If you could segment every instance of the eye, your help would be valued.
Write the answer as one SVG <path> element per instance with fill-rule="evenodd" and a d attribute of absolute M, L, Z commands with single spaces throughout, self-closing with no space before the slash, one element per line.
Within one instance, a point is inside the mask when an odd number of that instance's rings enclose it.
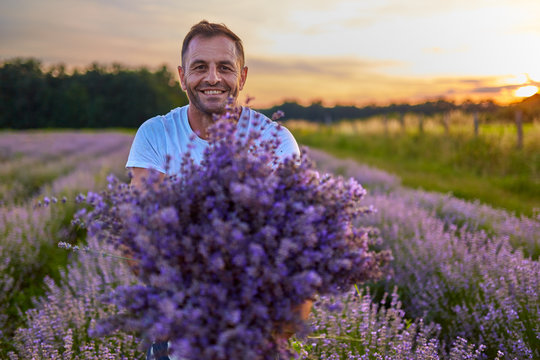
<path fill-rule="evenodd" d="M 223 71 L 233 71 L 233 70 L 230 66 L 224 65 L 222 65 L 221 68 Z"/>

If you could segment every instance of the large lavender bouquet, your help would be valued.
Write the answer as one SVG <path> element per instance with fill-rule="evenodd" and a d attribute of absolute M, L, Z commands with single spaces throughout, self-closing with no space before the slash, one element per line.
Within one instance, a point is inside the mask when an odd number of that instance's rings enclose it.
<path fill-rule="evenodd" d="M 100 194 L 88 194 L 86 201 L 94 208 L 80 219 L 88 224 L 89 235 L 116 244 L 132 259 L 133 269 L 140 280 L 138 284 L 118 287 L 109 299 L 124 311 L 97 327 L 97 333 L 106 333 L 118 328 L 139 333 L 148 341 L 169 340 L 174 353 L 186 359 L 273 359 L 281 350 L 279 344 L 282 333 L 292 326 L 296 331 L 303 327 L 297 307 L 316 294 L 334 294 L 348 290 L 351 285 L 380 275 L 380 265 L 387 260 L 388 254 L 369 250 L 368 230 L 353 227 L 354 219 L 369 211 L 358 204 L 366 192 L 357 182 L 327 175 L 320 176 L 305 155 L 288 159 L 277 165 L 276 149 L 280 145 L 277 136 L 271 141 L 261 141 L 257 132 L 242 135 L 238 130 L 238 115 L 230 111 L 210 129 L 210 144 L 200 164 L 195 164 L 189 156 L 185 156 L 181 174 L 157 182 L 157 174 L 148 177 L 144 189 L 133 189 L 112 179 L 108 191 Z"/>

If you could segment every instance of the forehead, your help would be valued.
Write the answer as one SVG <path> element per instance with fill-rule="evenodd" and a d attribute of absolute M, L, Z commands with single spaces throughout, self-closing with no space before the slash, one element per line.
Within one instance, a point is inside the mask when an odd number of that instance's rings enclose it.
<path fill-rule="evenodd" d="M 229 61 L 234 63 L 237 62 L 238 58 L 234 41 L 226 36 L 220 35 L 209 37 L 205 37 L 200 35 L 193 38 L 189 43 L 185 58 L 186 63 L 188 64 L 194 61 L 217 62 Z"/>

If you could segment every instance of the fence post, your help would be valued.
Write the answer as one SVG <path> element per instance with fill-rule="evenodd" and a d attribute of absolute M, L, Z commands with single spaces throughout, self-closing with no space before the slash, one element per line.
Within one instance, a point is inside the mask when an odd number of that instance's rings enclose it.
<path fill-rule="evenodd" d="M 418 119 L 418 130 L 420 134 L 422 134 L 424 129 L 424 116 L 423 114 L 419 114 Z"/>
<path fill-rule="evenodd" d="M 516 145 L 518 149 L 522 149 L 523 145 L 523 133 L 522 118 L 523 114 L 522 110 L 519 109 L 515 111 L 515 120 L 517 132 L 517 143 Z"/>
<path fill-rule="evenodd" d="M 388 123 L 388 115 L 385 113 L 383 117 L 384 131 L 385 135 L 388 135 L 389 134 Z"/>
<path fill-rule="evenodd" d="M 446 111 L 443 115 L 442 124 L 444 128 L 445 135 L 448 135 L 449 133 L 449 113 L 447 112 Z"/>
<path fill-rule="evenodd" d="M 475 111 L 473 116 L 474 122 L 474 136 L 477 137 L 478 137 L 479 129 L 479 116 L 478 111 Z"/>
<path fill-rule="evenodd" d="M 325 114 L 324 117 L 324 121 L 327 126 L 330 126 L 332 123 L 332 118 L 330 114 Z"/>
<path fill-rule="evenodd" d="M 404 114 L 405 113 L 401 112 L 399 118 L 399 119 L 401 126 L 403 132 L 405 132 L 405 123 Z"/>

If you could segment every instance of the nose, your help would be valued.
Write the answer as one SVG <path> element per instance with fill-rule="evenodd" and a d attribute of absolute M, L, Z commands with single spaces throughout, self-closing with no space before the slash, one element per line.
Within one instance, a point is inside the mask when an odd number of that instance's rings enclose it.
<path fill-rule="evenodd" d="M 211 85 L 214 85 L 220 82 L 220 76 L 216 66 L 215 65 L 211 65 L 208 69 L 209 69 L 206 77 L 206 81 Z"/>

